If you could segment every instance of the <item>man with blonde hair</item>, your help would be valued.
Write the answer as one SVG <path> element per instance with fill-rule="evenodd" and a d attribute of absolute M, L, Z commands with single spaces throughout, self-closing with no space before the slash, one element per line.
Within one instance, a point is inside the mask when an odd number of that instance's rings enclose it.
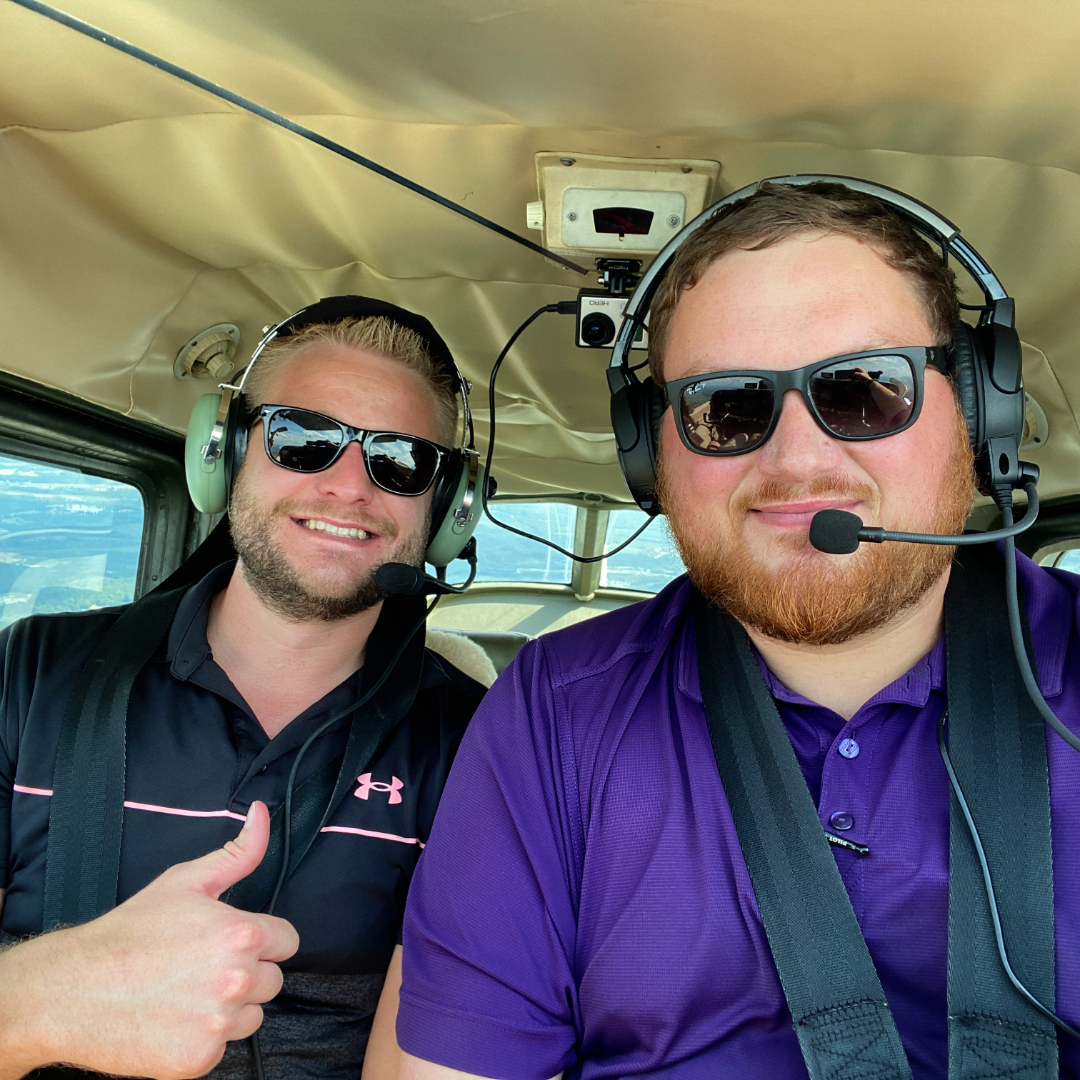
<path fill-rule="evenodd" d="M 0 955 L 0 1077 L 15 1077 L 53 1062 L 115 1074 L 173 1078 L 201 1076 L 278 1080 L 296 1077 L 358 1077 L 386 971 L 394 968 L 405 895 L 459 740 L 494 671 L 482 653 L 457 650 L 463 670 L 425 646 L 423 597 L 387 595 L 375 575 L 386 562 L 422 567 L 433 530 L 432 500 L 453 478 L 460 378 L 445 344 L 425 318 L 378 301 L 342 296 L 312 305 L 283 323 L 249 372 L 238 427 L 226 432 L 236 471 L 227 515 L 235 551 L 184 591 L 153 659 L 138 673 L 129 698 L 122 839 L 115 909 L 83 925 L 56 929 L 47 923 L 54 767 L 67 698 L 96 642 L 118 622 L 119 610 L 30 617 L 6 630 L 0 640 L 5 662 L 0 704 L 0 879 L 6 890 L 0 925 L 9 948 Z"/>

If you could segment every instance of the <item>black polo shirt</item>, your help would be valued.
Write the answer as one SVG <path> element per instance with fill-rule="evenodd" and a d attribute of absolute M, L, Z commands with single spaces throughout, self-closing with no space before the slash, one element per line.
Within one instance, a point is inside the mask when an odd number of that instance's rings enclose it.
<path fill-rule="evenodd" d="M 276 1041 L 317 1055 L 297 1075 L 336 1076 L 333 1044 L 338 1043 L 341 1074 L 356 1074 L 381 982 L 399 934 L 407 890 L 457 746 L 485 689 L 433 652 L 415 648 L 409 679 L 419 677 L 419 688 L 408 711 L 343 798 L 282 890 L 275 913 L 293 923 L 300 936 L 299 952 L 283 965 L 287 986 L 267 1010 L 263 1051 L 273 1059 Z M 227 584 L 234 562 L 217 567 L 183 596 L 165 642 L 134 682 L 128 709 L 126 786 L 118 896 L 120 903 L 174 864 L 201 856 L 236 835 L 252 801 L 263 800 L 272 812 L 283 802 L 287 780 L 299 746 L 325 720 L 358 699 L 362 672 L 354 674 L 269 739 L 224 671 L 213 660 L 206 633 L 210 601 Z M 41 932 L 53 764 L 67 698 L 91 649 L 120 613 L 116 610 L 34 616 L 17 622 L 0 635 L 4 667 L 0 704 L 0 882 L 7 891 L 0 923 L 4 941 Z M 423 612 L 421 598 L 388 599 L 368 644 L 368 658 L 388 656 Z M 342 757 L 352 717 L 344 717 L 314 741 L 302 761 L 296 784 Z M 240 1047 L 223 1064 L 238 1076 L 248 1076 L 246 1048 Z M 355 1030 L 341 1041 L 342 1024 Z"/>

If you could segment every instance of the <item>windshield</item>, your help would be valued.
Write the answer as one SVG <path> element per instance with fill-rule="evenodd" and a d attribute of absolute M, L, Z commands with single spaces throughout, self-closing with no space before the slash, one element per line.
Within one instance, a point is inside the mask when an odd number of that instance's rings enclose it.
<path fill-rule="evenodd" d="M 475 530 L 478 552 L 477 582 L 507 582 L 569 584 L 572 578 L 572 560 L 549 547 L 497 527 L 485 515 Z M 629 546 L 601 564 L 599 586 L 656 593 L 684 570 L 664 520 L 660 519 L 652 522 L 647 530 Z M 568 550 L 575 550 L 575 533 L 579 510 L 567 503 L 494 503 L 491 508 L 496 518 L 516 528 L 551 541 Z M 606 548 L 617 547 L 645 523 L 645 514 L 636 510 L 608 511 Z"/>

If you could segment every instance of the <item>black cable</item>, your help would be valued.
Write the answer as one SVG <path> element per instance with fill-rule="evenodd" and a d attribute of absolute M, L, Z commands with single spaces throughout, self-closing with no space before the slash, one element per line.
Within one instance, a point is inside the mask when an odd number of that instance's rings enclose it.
<path fill-rule="evenodd" d="M 1073 749 L 1080 751 L 1080 739 L 1061 722 L 1050 708 L 1042 694 L 1031 666 L 1024 643 L 1018 596 L 1015 541 L 1013 537 L 1007 537 L 1005 541 L 1006 596 L 1011 638 L 1025 688 L 1031 700 L 1047 724 Z M 1002 507 L 1003 524 L 1007 527 L 1013 524 L 1013 514 L 1011 501 L 1007 501 Z M 1025 489 L 1034 488 L 1034 484 L 1028 484 Z"/>
<path fill-rule="evenodd" d="M 544 313 L 576 314 L 577 305 L 574 300 L 546 305 L 533 312 L 513 333 L 499 354 L 491 370 L 488 388 L 489 420 L 489 434 L 485 465 L 485 477 L 490 477 L 495 443 L 496 422 L 495 415 L 495 386 L 498 372 L 510 350 L 522 333 Z M 516 528 L 494 517 L 489 508 L 486 482 L 481 489 L 481 501 L 484 514 L 493 524 L 507 531 L 542 544 L 579 563 L 588 564 L 602 561 L 623 550 L 635 541 L 652 523 L 655 518 L 651 517 L 625 541 L 616 547 L 597 556 L 585 557 L 576 554 L 553 542 Z"/>
<path fill-rule="evenodd" d="M 86 22 L 37 0 L 11 0 L 16 4 L 87 36 L 215 96 L 337 154 L 435 203 L 572 270 L 587 276 L 590 270 L 555 253 L 412 180 L 355 152 L 336 142 L 267 108 Z"/>
<path fill-rule="evenodd" d="M 1037 999 L 1016 976 L 1007 954 L 997 901 L 984 849 L 969 807 L 953 767 L 944 738 L 944 731 L 948 713 L 946 709 L 939 720 L 937 727 L 937 742 L 951 785 L 975 848 L 989 904 L 998 954 L 1009 981 L 1026 1000 L 1057 1027 L 1080 1042 L 1080 1032 L 1057 1015 Z"/>
<path fill-rule="evenodd" d="M 265 914 L 273 914 L 284 883 L 287 877 L 291 851 L 291 824 L 293 791 L 300 764 L 313 742 L 331 726 L 349 714 L 364 706 L 378 691 L 392 672 L 407 647 L 420 629 L 424 627 L 439 598 L 437 594 L 425 611 L 423 618 L 416 623 L 406 636 L 372 687 L 354 703 L 332 716 L 311 733 L 299 748 L 287 781 L 283 817 L 284 829 L 281 866 L 271 898 L 265 910 Z M 252 1048 L 257 1080 L 266 1080 L 257 1031 L 248 1038 Z M 473 564 L 473 577 L 476 572 Z"/>

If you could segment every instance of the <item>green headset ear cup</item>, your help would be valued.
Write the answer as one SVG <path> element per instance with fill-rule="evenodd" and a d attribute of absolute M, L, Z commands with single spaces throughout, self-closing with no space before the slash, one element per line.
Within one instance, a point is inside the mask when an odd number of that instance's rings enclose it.
<path fill-rule="evenodd" d="M 185 471 L 189 494 L 196 509 L 205 514 L 217 514 L 225 511 L 228 501 L 228 486 L 223 453 L 212 463 L 205 462 L 202 449 L 208 444 L 220 404 L 221 394 L 212 393 L 203 395 L 197 400 L 190 416 L 185 443 Z"/>
<path fill-rule="evenodd" d="M 481 494 L 485 480 L 485 471 L 482 465 L 478 464 L 469 519 L 463 525 L 457 518 L 457 511 L 462 508 L 469 485 L 471 457 L 463 457 L 458 474 L 458 482 L 448 506 L 442 515 L 441 521 L 433 520 L 432 533 L 425 556 L 425 561 L 436 568 L 445 567 L 459 555 L 471 537 L 479 521 L 482 510 Z"/>

